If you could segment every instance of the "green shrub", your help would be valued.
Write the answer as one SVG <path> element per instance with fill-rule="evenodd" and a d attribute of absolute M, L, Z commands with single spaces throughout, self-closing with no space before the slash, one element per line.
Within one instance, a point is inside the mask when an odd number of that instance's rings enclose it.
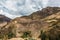
<path fill-rule="evenodd" d="M 11 33 L 8 33 L 8 39 L 15 37 L 15 33 L 14 35 L 11 31 Z"/>
<path fill-rule="evenodd" d="M 30 37 L 30 33 L 31 33 L 29 30 L 28 32 L 24 32 L 22 36 L 20 37 L 25 38 Z"/>

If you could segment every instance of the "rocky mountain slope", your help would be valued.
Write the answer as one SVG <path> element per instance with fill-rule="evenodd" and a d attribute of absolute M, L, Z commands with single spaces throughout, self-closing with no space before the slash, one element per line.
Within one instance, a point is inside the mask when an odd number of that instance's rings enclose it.
<path fill-rule="evenodd" d="M 35 12 L 28 16 L 26 16 L 18 17 L 10 21 L 3 29 L 4 30 L 0 30 L 1 33 L 0 34 L 1 35 L 0 38 L 4 39 L 5 40 L 5 39 L 8 40 L 6 39 L 15 40 L 17 39 L 20 40 L 21 37 L 21 40 L 60 40 L 60 7 L 46 7 L 48 8 L 43 8 L 42 10 Z"/>
<path fill-rule="evenodd" d="M 3 15 L 0 15 L 0 28 L 6 25 L 7 25 L 8 21 L 9 23 L 11 19 Z"/>

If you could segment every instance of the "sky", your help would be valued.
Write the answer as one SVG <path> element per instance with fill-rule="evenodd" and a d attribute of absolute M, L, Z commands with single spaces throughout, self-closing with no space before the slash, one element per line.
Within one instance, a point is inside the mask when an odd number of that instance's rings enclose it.
<path fill-rule="evenodd" d="M 60 0 L 0 0 L 0 14 L 4 15 L 12 19 L 14 19 L 14 18 L 23 16 L 32 14 L 32 13 L 42 9 L 43 8 L 47 7 L 48 6 L 56 7 L 54 6 L 59 7 L 60 7 Z"/>

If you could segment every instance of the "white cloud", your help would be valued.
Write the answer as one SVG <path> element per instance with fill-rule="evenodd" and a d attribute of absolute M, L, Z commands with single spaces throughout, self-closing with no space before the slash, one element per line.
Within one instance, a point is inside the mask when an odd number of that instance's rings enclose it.
<path fill-rule="evenodd" d="M 17 10 L 14 3 L 16 1 L 6 1 L 5 4 L 5 6 L 9 9 L 16 11 L 17 11 Z"/>
<path fill-rule="evenodd" d="M 14 18 L 19 16 L 30 15 L 32 12 L 34 12 L 43 8 L 43 7 L 47 7 L 47 6 L 60 6 L 60 1 L 59 0 L 0 0 L 0 9 L 1 11 L 0 11 L 0 14 L 2 14 L 10 18 Z M 5 8 L 2 7 L 5 7 Z M 5 9 L 6 8 L 6 9 Z"/>
<path fill-rule="evenodd" d="M 23 16 L 21 15 L 12 15 L 8 13 L 3 11 L 4 10 L 0 10 L 0 14 L 4 15 L 12 19 L 18 17 Z"/>
<path fill-rule="evenodd" d="M 48 3 L 48 0 L 42 0 L 42 3 L 43 7 L 46 7 Z"/>
<path fill-rule="evenodd" d="M 49 0 L 48 2 L 48 6 L 51 6 L 56 7 L 54 6 L 59 7 L 60 7 L 60 0 Z"/>

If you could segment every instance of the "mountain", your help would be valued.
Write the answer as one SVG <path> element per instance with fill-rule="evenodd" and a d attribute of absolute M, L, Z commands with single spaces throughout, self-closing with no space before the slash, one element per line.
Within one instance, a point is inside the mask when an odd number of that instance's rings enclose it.
<path fill-rule="evenodd" d="M 0 21 L 2 22 L 6 21 L 4 22 L 9 22 L 11 19 L 3 15 L 0 15 Z"/>
<path fill-rule="evenodd" d="M 8 21 L 9 23 L 11 19 L 3 15 L 0 15 L 0 30 L 3 26 L 7 25 Z"/>
<path fill-rule="evenodd" d="M 60 36 L 59 35 L 60 35 L 60 7 L 47 7 L 42 9 L 42 10 L 39 10 L 39 11 L 35 12 L 30 15 L 27 16 L 17 17 L 17 18 L 11 20 L 4 28 L 0 30 L 1 33 L 0 33 L 0 35 L 2 35 L 0 36 L 2 38 L 3 37 L 4 40 L 6 38 L 7 39 L 7 38 L 10 39 L 10 40 L 17 39 L 20 40 L 21 37 L 21 40 L 30 40 L 31 39 L 31 40 L 60 40 Z M 4 36 L 5 35 L 5 37 Z M 2 37 L 1 36 L 2 36 Z M 8 36 L 8 37 L 7 37 Z"/>

